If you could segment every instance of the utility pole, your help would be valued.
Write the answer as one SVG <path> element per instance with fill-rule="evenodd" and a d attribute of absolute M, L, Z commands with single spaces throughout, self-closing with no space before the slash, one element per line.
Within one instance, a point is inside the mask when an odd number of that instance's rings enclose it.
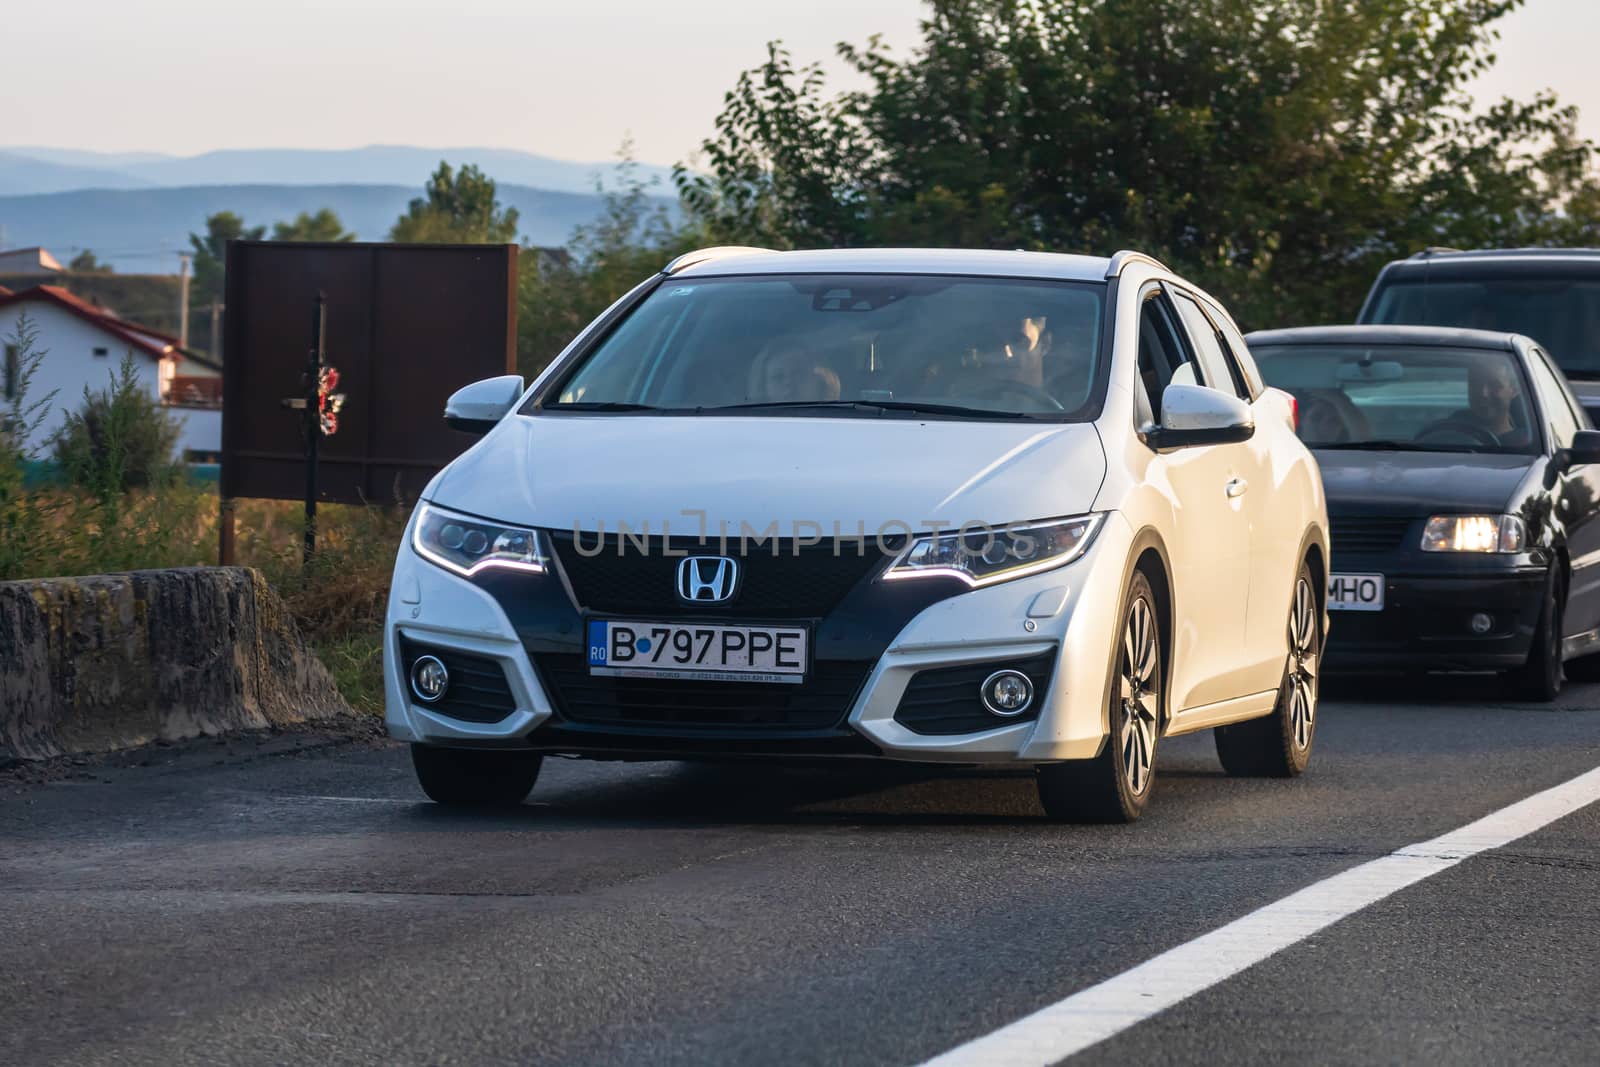
<path fill-rule="evenodd" d="M 180 261 L 180 283 L 179 334 L 180 348 L 187 349 L 189 344 L 190 269 L 191 259 L 190 253 L 179 253 Z"/>

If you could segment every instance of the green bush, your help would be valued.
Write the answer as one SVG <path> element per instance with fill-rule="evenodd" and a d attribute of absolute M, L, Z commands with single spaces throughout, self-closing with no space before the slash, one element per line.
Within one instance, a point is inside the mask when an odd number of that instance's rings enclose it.
<path fill-rule="evenodd" d="M 95 393 L 85 386 L 83 407 L 70 415 L 54 441 L 54 457 L 68 481 L 101 498 L 135 489 L 166 485 L 177 479 L 178 469 L 173 456 L 181 428 L 162 408 L 136 373 L 132 354 L 128 354 L 104 390 Z"/>

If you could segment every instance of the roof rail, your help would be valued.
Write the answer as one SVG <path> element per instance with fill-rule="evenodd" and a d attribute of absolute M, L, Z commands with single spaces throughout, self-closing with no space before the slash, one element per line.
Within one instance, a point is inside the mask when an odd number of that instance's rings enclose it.
<path fill-rule="evenodd" d="M 761 252 L 771 252 L 771 249 L 749 246 L 713 246 L 684 253 L 673 259 L 663 268 L 662 274 L 671 275 L 690 266 L 733 255 Z"/>
<path fill-rule="evenodd" d="M 1158 260 L 1148 254 L 1134 250 L 1123 249 L 1117 252 L 1111 257 L 1105 276 L 1108 279 L 1117 277 L 1129 263 L 1138 262 L 1143 263 L 1163 271 L 1169 271 L 1167 267 Z"/>
<path fill-rule="evenodd" d="M 1418 252 L 1408 258 L 1415 259 L 1424 259 L 1429 258 L 1434 255 L 1445 253 L 1459 253 L 1464 250 L 1448 246 L 1429 246 Z"/>

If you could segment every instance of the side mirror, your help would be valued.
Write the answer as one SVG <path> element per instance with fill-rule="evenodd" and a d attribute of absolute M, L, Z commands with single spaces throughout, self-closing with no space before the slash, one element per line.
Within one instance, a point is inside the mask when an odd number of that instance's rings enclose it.
<path fill-rule="evenodd" d="M 1158 452 L 1191 446 L 1243 442 L 1253 436 L 1255 427 L 1251 407 L 1240 398 L 1210 388 L 1180 383 L 1169 384 L 1162 394 L 1161 425 L 1145 433 L 1145 443 Z"/>
<path fill-rule="evenodd" d="M 1571 445 L 1563 450 L 1562 464 L 1565 469 L 1588 464 L 1600 463 L 1600 430 L 1579 430 L 1574 435 Z"/>
<path fill-rule="evenodd" d="M 525 389 L 524 380 L 520 375 L 504 375 L 475 382 L 456 391 L 447 402 L 444 413 L 445 422 L 452 428 L 466 433 L 483 434 L 492 429 L 514 406 Z"/>

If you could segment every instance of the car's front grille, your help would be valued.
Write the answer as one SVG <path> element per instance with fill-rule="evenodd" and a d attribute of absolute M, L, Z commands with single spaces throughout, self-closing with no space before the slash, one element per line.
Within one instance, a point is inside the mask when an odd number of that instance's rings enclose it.
<path fill-rule="evenodd" d="M 1341 552 L 1355 552 L 1360 553 L 1389 551 L 1403 541 L 1414 520 L 1407 517 L 1339 517 L 1330 518 L 1330 535 L 1331 549 L 1336 559 Z"/>
<path fill-rule="evenodd" d="M 840 728 L 872 664 L 853 661 L 818 661 L 802 684 L 703 681 L 590 675 L 585 658 L 575 655 L 540 654 L 533 657 L 537 669 L 562 719 L 572 723 L 630 729 L 663 734 L 688 734 L 723 731 L 744 734 L 771 733 L 812 733 Z"/>
<path fill-rule="evenodd" d="M 425 703 L 412 696 L 419 707 L 459 720 L 478 723 L 494 723 L 502 721 L 515 710 L 515 699 L 501 665 L 493 659 L 428 645 L 402 638 L 400 644 L 405 683 L 408 688 L 411 669 L 416 660 L 423 655 L 433 655 L 443 663 L 450 679 L 444 698 L 434 703 Z"/>
<path fill-rule="evenodd" d="M 581 609 L 601 614 L 645 616 L 680 615 L 686 611 L 701 611 L 726 616 L 774 619 L 819 618 L 827 614 L 858 584 L 888 561 L 870 537 L 860 553 L 852 541 L 798 546 L 791 540 L 768 541 L 759 545 L 747 541 L 742 552 L 736 538 L 729 538 L 725 554 L 739 561 L 740 573 L 734 598 L 727 602 L 690 604 L 679 599 L 676 589 L 677 569 L 683 555 L 720 555 L 716 540 L 703 545 L 692 539 L 673 539 L 669 556 L 660 537 L 647 539 L 643 552 L 633 540 L 585 535 L 576 544 L 571 531 L 553 531 L 548 534 Z"/>
<path fill-rule="evenodd" d="M 1051 652 L 1018 661 L 991 662 L 919 671 L 913 677 L 903 694 L 894 719 L 913 732 L 925 735 L 953 735 L 992 729 L 1037 718 L 1047 693 L 1056 655 Z M 1007 669 L 1018 670 L 1028 676 L 1034 687 L 1034 701 L 1023 714 L 1007 718 L 991 714 L 982 703 L 980 687 L 994 672 Z"/>

